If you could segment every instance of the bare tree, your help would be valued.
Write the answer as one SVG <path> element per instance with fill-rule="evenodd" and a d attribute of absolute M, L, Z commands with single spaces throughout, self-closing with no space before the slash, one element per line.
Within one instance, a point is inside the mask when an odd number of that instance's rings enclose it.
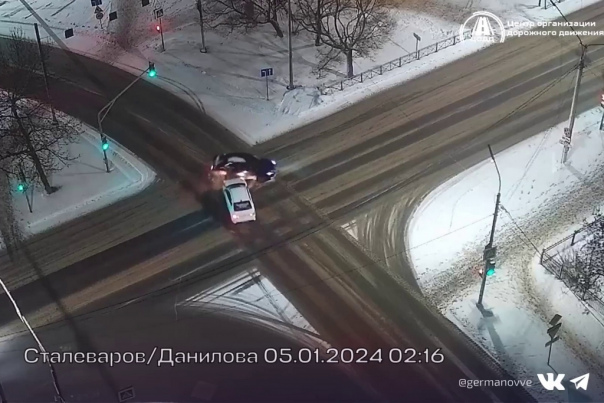
<path fill-rule="evenodd" d="M 215 28 L 225 28 L 231 32 L 236 29 L 242 28 L 245 30 L 252 28 L 258 25 L 270 24 L 280 39 L 284 37 L 283 31 L 279 23 L 279 16 L 285 9 L 284 5 L 286 4 L 284 0 L 211 0 L 203 4 L 205 16 L 210 27 Z"/>
<path fill-rule="evenodd" d="M 581 254 L 584 256 L 590 256 L 591 258 L 593 270 L 604 278 L 604 213 L 596 212 L 594 221 L 588 224 L 587 228 L 587 239 L 585 243 L 581 248 Z"/>
<path fill-rule="evenodd" d="M 585 254 L 580 251 L 572 251 L 560 258 L 562 262 L 568 282 L 569 288 L 577 294 L 583 300 L 588 300 L 597 296 L 601 290 L 602 282 L 602 277 L 597 271 L 594 266 L 593 254 Z"/>
<path fill-rule="evenodd" d="M 345 58 L 347 67 L 347 75 L 350 79 L 354 74 L 353 57 L 371 57 L 376 50 L 380 49 L 389 37 L 396 24 L 384 3 L 377 0 L 297 0 L 297 19 L 307 31 L 315 35 L 315 43 L 318 42 L 338 51 Z M 323 52 L 329 57 L 321 62 L 326 66 L 331 62 L 340 60 L 334 52 Z"/>
<path fill-rule="evenodd" d="M 55 190 L 50 184 L 47 174 L 60 168 L 73 158 L 69 156 L 67 145 L 75 140 L 80 128 L 79 123 L 70 117 L 64 117 L 57 122 L 54 122 L 50 108 L 45 104 L 27 98 L 27 95 L 39 89 L 35 86 L 40 82 L 38 75 L 41 68 L 41 57 L 47 57 L 40 54 L 36 44 L 25 39 L 21 31 L 12 31 L 11 38 L 0 49 L 0 75 L 4 87 L 0 93 L 0 135 L 2 146 L 0 150 L 0 169 L 10 177 L 20 179 L 25 175 L 29 181 L 39 181 L 47 193 L 51 193 Z"/>
<path fill-rule="evenodd" d="M 4 127 L 0 127 L 0 137 L 4 146 L 0 151 L 0 161 L 6 161 L 0 168 L 4 173 L 17 180 L 24 180 L 28 183 L 42 182 L 48 194 L 47 185 L 51 186 L 47 179 L 45 184 L 46 174 L 60 170 L 78 157 L 70 155 L 68 144 L 75 141 L 81 129 L 81 123 L 72 117 L 60 114 L 56 124 L 53 120 L 50 108 L 45 104 L 29 99 L 25 99 L 15 103 L 4 100 L 0 91 L 0 117 L 5 123 Z M 3 118 L 1 105 L 10 104 L 9 110 Z M 41 171 L 44 176 L 40 176 Z"/>

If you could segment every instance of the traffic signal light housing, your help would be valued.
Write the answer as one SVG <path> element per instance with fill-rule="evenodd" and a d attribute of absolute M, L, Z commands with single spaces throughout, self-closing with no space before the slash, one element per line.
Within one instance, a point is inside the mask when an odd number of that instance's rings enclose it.
<path fill-rule="evenodd" d="M 155 66 L 153 62 L 149 62 L 148 72 L 148 76 L 151 77 L 155 77 L 156 75 L 156 71 Z"/>
<path fill-rule="evenodd" d="M 102 149 L 103 151 L 107 151 L 109 148 L 108 140 L 107 137 L 103 137 L 102 140 Z"/>
<path fill-rule="evenodd" d="M 17 190 L 22 193 L 24 193 L 27 188 L 27 185 L 24 183 L 19 183 L 17 187 Z"/>
<path fill-rule="evenodd" d="M 156 30 L 159 34 L 161 31 L 161 27 L 158 23 L 156 26 Z"/>
<path fill-rule="evenodd" d="M 495 259 L 493 258 L 487 260 L 486 269 L 486 275 L 487 277 L 491 276 L 495 274 Z"/>

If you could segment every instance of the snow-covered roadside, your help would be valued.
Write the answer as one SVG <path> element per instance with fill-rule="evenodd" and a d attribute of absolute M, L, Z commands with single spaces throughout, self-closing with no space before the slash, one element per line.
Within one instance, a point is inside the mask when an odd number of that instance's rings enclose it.
<path fill-rule="evenodd" d="M 552 372 L 547 366 L 547 322 L 556 313 L 562 315 L 561 341 L 555 344 L 551 364 L 558 372 L 568 374 L 567 379 L 591 372 L 588 394 L 595 401 L 604 400 L 604 381 L 600 374 L 604 373 L 602 346 L 604 342 L 604 327 L 598 315 L 585 314 L 585 308 L 563 284 L 538 264 L 540 251 L 570 234 L 604 202 L 604 190 L 600 185 L 604 180 L 604 136 L 598 129 L 602 111 L 598 108 L 582 114 L 576 119 L 574 141 L 567 167 L 560 167 L 561 147 L 559 140 L 565 124 L 561 124 L 496 155 L 502 178 L 502 205 L 495 237 L 498 254 L 496 274 L 488 278 L 484 300 L 494 316 L 486 319 L 476 307 L 481 279 L 477 272 L 482 265 L 482 250 L 488 239 L 498 185 L 496 169 L 490 160 L 484 161 L 443 184 L 429 195 L 416 210 L 408 228 L 410 258 L 424 292 L 438 305 L 445 315 L 476 340 L 518 378 L 530 377 L 539 386 L 536 373 Z M 532 389 L 540 398 L 557 400 L 568 397 L 536 387 Z"/>
<path fill-rule="evenodd" d="M 327 343 L 322 340 L 315 330 L 301 314 L 282 293 L 278 291 L 272 283 L 255 269 L 253 269 L 214 287 L 206 290 L 202 293 L 189 298 L 177 305 L 191 309 L 202 309 L 212 312 L 219 311 L 223 314 L 234 315 L 276 330 L 280 332 L 288 332 L 294 338 L 309 344 L 326 347 Z"/>
<path fill-rule="evenodd" d="M 133 195 L 145 189 L 155 180 L 155 172 L 146 164 L 113 140 L 108 155 L 111 162 L 111 173 L 106 173 L 98 131 L 86 125 L 82 125 L 82 132 L 77 141 L 69 146 L 70 156 L 78 158 L 69 165 L 49 178 L 52 185 L 60 189 L 49 196 L 37 187 L 30 196 L 34 211 L 30 214 L 25 194 L 14 192 L 14 205 L 16 216 L 20 218 L 22 228 L 27 235 L 39 233 L 78 217 L 102 208 L 119 200 Z"/>
<path fill-rule="evenodd" d="M 154 29 L 152 6 L 141 8 L 139 2 L 133 2 L 126 6 L 110 0 L 105 2 L 105 29 L 101 30 L 89 3 L 60 0 L 50 3 L 39 0 L 28 0 L 28 4 L 65 44 L 73 50 L 107 61 L 132 72 L 139 72 L 147 67 L 147 60 L 154 60 L 158 69 L 157 83 L 190 101 L 202 104 L 206 112 L 250 143 L 260 142 L 330 114 L 364 98 L 480 50 L 483 45 L 466 41 L 332 95 L 321 95 L 316 88 L 320 83 L 342 78 L 343 66 L 339 66 L 320 79 L 316 76 L 317 57 L 312 38 L 302 33 L 293 38 L 295 84 L 303 87 L 290 92 L 286 90 L 288 73 L 287 38 L 277 38 L 269 26 L 261 26 L 246 35 L 221 36 L 211 31 L 206 31 L 206 45 L 209 50 L 206 54 L 199 53 L 200 33 L 194 2 L 162 1 L 164 12 L 163 24 L 166 52 L 160 52 L 160 39 Z M 441 0 L 423 1 L 413 0 L 404 3 L 394 14 L 399 23 L 389 42 L 371 59 L 356 59 L 355 68 L 359 72 L 402 56 L 415 50 L 414 32 L 422 38 L 421 47 L 428 46 L 457 32 L 461 23 L 474 11 L 483 10 L 492 11 L 504 21 L 539 21 L 559 18 L 558 11 L 552 7 L 547 10 L 540 9 L 535 1 L 513 0 L 486 0 L 472 7 L 466 0 Z M 32 23 L 35 19 L 23 4 L 24 0 L 7 0 L 0 3 L 0 34 L 8 34 L 12 28 L 21 27 L 27 36 L 34 37 Z M 600 0 L 568 0 L 558 5 L 566 15 Z M 269 101 L 266 100 L 266 83 L 260 76 L 260 68 L 273 67 L 275 75 L 269 82 Z M 63 40 L 63 29 L 73 27 L 76 36 Z M 106 16 L 115 9 L 119 12 L 117 20 L 109 24 Z M 117 32 L 121 32 L 120 41 L 128 50 L 116 47 Z M 135 21 L 125 24 L 128 15 Z"/>
<path fill-rule="evenodd" d="M 447 263 L 475 256 L 485 245 L 488 239 L 498 185 L 497 172 L 490 158 L 481 163 L 465 171 L 436 189 L 426 197 L 416 211 L 409 225 L 409 252 L 414 264 L 418 280 L 424 287 L 431 287 L 440 275 L 448 269 Z M 594 169 L 601 163 L 604 150 L 604 138 L 598 129 L 602 111 L 598 108 L 586 112 L 578 116 L 575 123 L 573 148 L 569 154 L 569 165 L 562 169 L 559 163 L 562 151 L 559 140 L 566 121 L 495 156 L 501 173 L 501 203 L 516 221 L 520 222 L 534 216 L 534 212 L 552 205 L 561 199 L 566 199 L 569 189 L 584 186 L 593 190 L 594 197 L 590 198 L 595 207 L 601 201 L 596 198 L 598 188 L 591 178 L 595 174 Z M 506 214 L 502 213 L 498 232 L 506 229 Z M 571 223 L 580 223 L 583 217 L 570 218 Z M 437 243 L 439 254 L 430 254 Z"/>

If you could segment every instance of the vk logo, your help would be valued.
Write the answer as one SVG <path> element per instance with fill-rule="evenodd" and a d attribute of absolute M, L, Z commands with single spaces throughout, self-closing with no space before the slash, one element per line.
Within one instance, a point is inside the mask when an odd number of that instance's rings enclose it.
<path fill-rule="evenodd" d="M 560 390 L 566 390 L 562 384 L 565 374 L 557 374 L 554 379 L 554 374 L 548 372 L 547 376 L 547 380 L 543 374 L 537 374 L 539 380 L 543 387 L 548 390 L 551 391 L 555 389 Z"/>
<path fill-rule="evenodd" d="M 551 391 L 555 389 L 558 390 L 566 390 L 562 384 L 565 374 L 556 374 L 555 379 L 553 373 L 547 373 L 547 380 L 543 374 L 537 374 L 539 380 L 543 387 L 548 390 Z M 583 375 L 576 378 L 569 380 L 575 385 L 575 389 L 580 389 L 587 390 L 589 378 L 589 373 Z"/>

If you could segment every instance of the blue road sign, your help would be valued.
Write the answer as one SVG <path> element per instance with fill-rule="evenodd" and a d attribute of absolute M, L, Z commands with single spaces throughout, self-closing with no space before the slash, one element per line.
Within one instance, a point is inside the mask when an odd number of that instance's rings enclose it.
<path fill-rule="evenodd" d="M 273 68 L 263 68 L 265 69 L 261 69 L 261 77 L 268 77 L 273 75 Z"/>
<path fill-rule="evenodd" d="M 102 0 L 91 0 L 91 5 L 94 7 L 102 5 Z"/>

